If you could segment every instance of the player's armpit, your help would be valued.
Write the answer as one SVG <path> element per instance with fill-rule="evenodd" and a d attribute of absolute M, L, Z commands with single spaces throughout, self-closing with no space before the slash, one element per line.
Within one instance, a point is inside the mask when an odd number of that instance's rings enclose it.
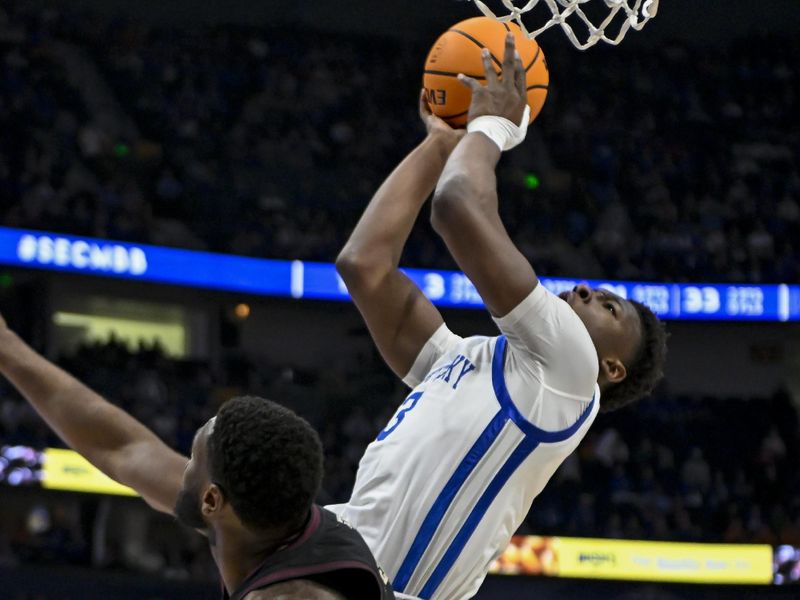
<path fill-rule="evenodd" d="M 448 352 L 463 339 L 451 331 L 443 324 L 436 331 L 425 344 L 415 360 L 410 370 L 402 380 L 409 388 L 414 388 L 422 382 L 442 355 Z"/>
<path fill-rule="evenodd" d="M 453 258 L 475 286 L 490 312 L 497 317 L 506 315 L 528 296 L 539 282 L 530 264 L 512 242 L 498 214 L 493 170 L 485 168 L 470 169 L 473 154 L 482 150 L 481 146 L 488 145 L 488 150 L 496 149 L 493 143 L 480 134 L 468 136 L 450 158 L 455 167 L 450 177 L 443 178 L 435 194 L 431 219 L 433 227 L 445 242 Z"/>
<path fill-rule="evenodd" d="M 172 514 L 182 485 L 183 474 L 189 459 L 171 449 L 153 434 L 152 438 L 132 443 L 108 456 L 108 472 L 115 480 L 136 490 L 151 507 L 161 512 Z"/>
<path fill-rule="evenodd" d="M 251 592 L 246 596 L 244 600 L 350 600 L 343 595 L 331 589 L 310 580 L 293 580 L 272 585 L 267 588 Z"/>
<path fill-rule="evenodd" d="M 440 313 L 418 287 L 404 274 L 396 269 L 380 271 L 361 268 L 340 258 L 337 267 L 348 285 L 348 289 L 368 328 L 382 356 L 391 369 L 401 378 L 407 375 L 424 345 L 444 322 Z"/>

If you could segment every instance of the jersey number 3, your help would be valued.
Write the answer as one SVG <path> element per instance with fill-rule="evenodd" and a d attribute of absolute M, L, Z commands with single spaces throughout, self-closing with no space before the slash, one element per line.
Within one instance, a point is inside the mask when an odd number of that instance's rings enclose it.
<path fill-rule="evenodd" d="M 387 438 L 400 424 L 404 419 L 406 414 L 415 408 L 417 403 L 423 395 L 424 392 L 415 392 L 408 396 L 402 404 L 390 423 L 385 429 L 378 434 L 377 441 L 381 441 Z"/>

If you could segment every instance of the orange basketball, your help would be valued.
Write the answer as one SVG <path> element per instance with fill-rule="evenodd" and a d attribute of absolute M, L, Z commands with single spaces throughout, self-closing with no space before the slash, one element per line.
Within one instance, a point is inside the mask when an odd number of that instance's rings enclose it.
<path fill-rule="evenodd" d="M 485 81 L 481 52 L 483 48 L 489 49 L 496 72 L 500 74 L 505 46 L 505 37 L 510 30 L 514 35 L 516 46 L 526 70 L 528 103 L 531 109 L 530 120 L 534 120 L 539 113 L 546 99 L 549 81 L 549 74 L 544 55 L 536 41 L 527 38 L 515 23 L 504 24 L 486 17 L 476 17 L 459 22 L 439 37 L 429 53 L 425 65 L 423 83 L 432 111 L 454 127 L 465 127 L 471 96 L 471 91 L 456 78 L 460 72 L 481 82 Z"/>

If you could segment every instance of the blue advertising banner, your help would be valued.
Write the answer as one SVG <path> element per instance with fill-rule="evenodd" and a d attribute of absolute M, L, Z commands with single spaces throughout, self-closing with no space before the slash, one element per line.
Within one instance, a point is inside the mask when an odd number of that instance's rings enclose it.
<path fill-rule="evenodd" d="M 350 298 L 333 264 L 295 261 L 260 259 L 80 237 L 0 227 L 0 265 L 76 273 L 269 296 L 345 301 Z M 607 289 L 621 296 L 645 303 L 664 319 L 680 320 L 767 321 L 800 321 L 800 285 L 722 284 L 682 284 L 589 280 L 589 286 Z M 463 273 L 449 271 L 406 269 L 406 273 L 437 306 L 455 308 L 483 308 L 483 303 L 476 289 Z M 570 289 L 584 280 L 542 277 L 542 284 L 555 293 Z"/>
<path fill-rule="evenodd" d="M 149 282 L 268 295 L 288 295 L 291 277 L 291 263 L 287 261 L 258 259 L 145 245 L 134 244 L 40 232 L 0 228 L 0 263 L 15 266 L 119 278 Z"/>

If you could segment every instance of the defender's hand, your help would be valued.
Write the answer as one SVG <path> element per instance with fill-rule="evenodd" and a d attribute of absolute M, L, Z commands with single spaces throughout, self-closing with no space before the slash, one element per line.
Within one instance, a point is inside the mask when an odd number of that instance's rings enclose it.
<path fill-rule="evenodd" d="M 500 76 L 495 72 L 490 53 L 487 49 L 482 50 L 482 55 L 487 85 L 482 85 L 475 79 L 459 73 L 458 79 L 472 90 L 472 98 L 468 118 L 468 123 L 481 116 L 495 116 L 504 117 L 516 125 L 520 125 L 527 102 L 526 75 L 521 59 L 515 48 L 514 36 L 510 33 L 506 36 L 505 53 Z"/>
<path fill-rule="evenodd" d="M 430 106 L 424 89 L 422 89 L 420 94 L 419 103 L 419 111 L 420 117 L 425 125 L 428 136 L 439 136 L 451 142 L 454 147 L 462 137 L 466 134 L 466 130 L 462 129 L 454 129 L 447 123 L 433 113 Z"/>

